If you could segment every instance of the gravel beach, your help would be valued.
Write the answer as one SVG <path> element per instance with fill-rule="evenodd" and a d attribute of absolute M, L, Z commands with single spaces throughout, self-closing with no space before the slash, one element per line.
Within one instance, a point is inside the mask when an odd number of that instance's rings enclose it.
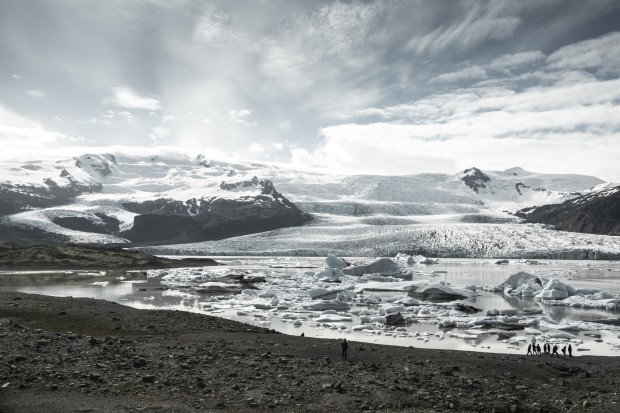
<path fill-rule="evenodd" d="M 282 335 L 272 331 L 206 315 L 166 310 L 140 310 L 100 300 L 68 297 L 64 298 L 0 292 L 0 412 L 138 412 L 261 411 L 387 411 L 431 412 L 440 411 L 471 412 L 619 412 L 620 357 L 584 357 L 562 358 L 419 349 L 350 342 L 348 360 L 341 359 L 339 341 Z"/>

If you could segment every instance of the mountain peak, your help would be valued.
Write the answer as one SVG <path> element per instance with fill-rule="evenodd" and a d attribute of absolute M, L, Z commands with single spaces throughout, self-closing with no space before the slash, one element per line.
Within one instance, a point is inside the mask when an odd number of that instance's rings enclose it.
<path fill-rule="evenodd" d="M 518 176 L 519 175 L 528 174 L 529 172 L 520 167 L 516 166 L 505 170 L 503 172 L 508 175 Z"/>
<path fill-rule="evenodd" d="M 489 182 L 490 178 L 480 170 L 475 167 L 471 167 L 473 168 L 466 169 L 458 175 L 460 180 L 461 180 L 469 187 L 477 194 L 480 188 L 485 188 L 486 186 L 485 182 Z"/>

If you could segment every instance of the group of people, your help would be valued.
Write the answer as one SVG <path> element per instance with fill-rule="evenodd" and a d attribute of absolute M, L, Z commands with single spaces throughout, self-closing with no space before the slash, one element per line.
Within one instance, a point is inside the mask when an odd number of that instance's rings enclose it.
<path fill-rule="evenodd" d="M 537 344 L 534 338 L 531 343 L 532 344 L 528 344 L 527 355 L 556 355 L 559 359 L 559 354 L 558 352 L 559 348 L 557 344 L 554 344 L 553 347 L 547 343 L 543 345 L 542 352 L 540 344 Z M 564 357 L 566 357 L 567 351 L 570 358 L 572 355 L 572 345 L 570 344 L 563 346 L 561 350 Z"/>

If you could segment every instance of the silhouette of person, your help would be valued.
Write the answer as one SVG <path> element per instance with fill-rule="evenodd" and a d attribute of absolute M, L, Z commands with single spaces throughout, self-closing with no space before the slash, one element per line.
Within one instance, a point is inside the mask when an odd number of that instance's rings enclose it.
<path fill-rule="evenodd" d="M 538 344 L 536 344 L 536 352 L 539 356 L 540 355 L 542 354 L 540 345 Z"/>
<path fill-rule="evenodd" d="M 529 343 L 527 351 L 527 355 L 529 355 L 533 354 L 532 351 L 532 345 L 530 344 Z"/>
<path fill-rule="evenodd" d="M 568 349 L 569 357 L 572 357 L 572 347 L 570 343 L 568 346 Z"/>
<path fill-rule="evenodd" d="M 558 346 L 556 345 L 553 346 L 553 351 L 551 355 L 552 357 L 555 353 L 559 359 Z"/>
<path fill-rule="evenodd" d="M 564 357 L 566 357 L 566 348 L 567 350 L 566 346 L 564 346 L 561 351 L 562 351 Z"/>
<path fill-rule="evenodd" d="M 348 359 L 347 358 L 348 343 L 346 339 L 343 339 L 341 343 L 342 353 L 342 358 Z"/>

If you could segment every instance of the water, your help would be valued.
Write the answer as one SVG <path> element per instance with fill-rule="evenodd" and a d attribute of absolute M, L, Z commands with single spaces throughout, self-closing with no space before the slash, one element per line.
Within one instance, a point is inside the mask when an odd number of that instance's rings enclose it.
<path fill-rule="evenodd" d="M 223 267 L 187 270 L 187 274 L 242 272 L 264 275 L 269 282 L 258 285 L 261 290 L 274 290 L 289 309 L 283 307 L 261 310 L 247 305 L 257 299 L 240 296 L 200 295 L 181 288 L 168 289 L 162 276 L 175 270 L 163 270 L 148 278 L 136 273 L 125 275 L 123 280 L 113 276 L 72 272 L 24 272 L 16 274 L 0 274 L 0 290 L 56 296 L 90 297 L 112 301 L 138 308 L 151 309 L 169 308 L 210 314 L 270 328 L 287 334 L 329 338 L 347 337 L 348 341 L 360 341 L 402 346 L 524 354 L 531 336 L 524 337 L 523 341 L 511 344 L 499 339 L 497 334 L 487 334 L 488 330 L 468 330 L 452 328 L 439 328 L 435 317 L 417 319 L 418 322 L 395 330 L 351 331 L 351 327 L 361 324 L 359 314 L 352 314 L 350 322 L 328 323 L 316 323 L 314 311 L 290 310 L 309 299 L 303 294 L 311 285 L 304 285 L 304 280 L 294 275 L 302 271 L 319 271 L 323 263 L 321 258 L 235 257 L 214 257 Z M 600 261 L 550 261 L 522 262 L 512 261 L 507 265 L 497 265 L 495 260 L 465 259 L 443 259 L 437 264 L 411 266 L 415 273 L 412 280 L 442 280 L 457 285 L 497 285 L 513 273 L 525 271 L 538 276 L 558 278 L 575 287 L 599 288 L 614 294 L 620 294 L 620 266 L 618 262 Z M 490 309 L 506 309 L 527 310 L 541 313 L 531 317 L 545 316 L 558 323 L 585 322 L 620 317 L 618 313 L 596 309 L 583 309 L 548 306 L 535 299 L 521 299 L 478 290 L 479 295 L 463 302 L 483 310 L 476 317 L 482 316 Z M 619 355 L 620 341 L 618 327 L 596 324 L 591 331 L 569 331 L 576 336 L 573 340 L 574 354 Z M 403 296 L 402 292 L 377 292 L 384 300 Z M 355 305 L 352 310 L 377 311 L 378 305 Z M 455 334 L 475 334 L 476 338 L 456 338 Z M 358 280 L 348 277 L 342 284 L 355 284 Z M 559 340 L 560 348 L 569 341 Z M 585 334 L 600 334 L 600 339 Z M 521 329 L 516 335 L 525 335 Z M 302 325 L 293 324 L 298 319 Z"/>

